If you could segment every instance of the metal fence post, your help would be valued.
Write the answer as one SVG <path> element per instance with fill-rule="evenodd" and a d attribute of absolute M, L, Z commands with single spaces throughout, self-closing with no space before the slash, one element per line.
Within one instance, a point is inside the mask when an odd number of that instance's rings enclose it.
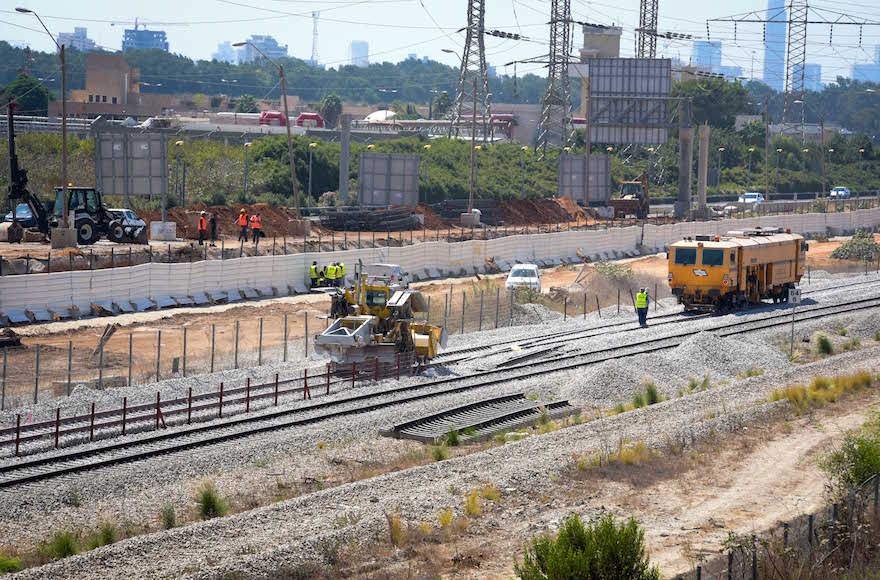
<path fill-rule="evenodd" d="M 37 343 L 36 352 L 36 361 L 35 376 L 34 399 L 34 404 L 36 405 L 38 401 L 39 376 L 40 356 L 40 349 L 41 345 Z"/>
<path fill-rule="evenodd" d="M 182 365 L 182 374 L 185 379 L 186 373 L 187 365 L 186 367 L 187 359 L 187 327 L 185 326 L 183 330 L 183 342 Z"/>
<path fill-rule="evenodd" d="M 429 294 L 428 298 L 427 311 L 426 321 L 426 325 L 430 325 L 431 304 L 431 297 Z"/>
<path fill-rule="evenodd" d="M 264 318 L 260 317 L 259 322 L 259 327 L 258 350 L 258 366 L 261 366 L 262 362 L 262 349 L 263 327 L 263 319 Z"/>
<path fill-rule="evenodd" d="M 787 548 L 789 532 L 789 523 L 785 522 L 783 526 L 783 549 Z"/>
<path fill-rule="evenodd" d="M 834 503 L 832 507 L 832 519 L 830 531 L 830 546 L 832 550 L 835 548 L 836 540 L 836 528 L 838 516 L 838 504 Z"/>
<path fill-rule="evenodd" d="M 216 324 L 212 323 L 211 328 L 211 344 L 210 367 L 210 372 L 212 373 L 214 372 L 215 350 L 215 325 Z"/>
<path fill-rule="evenodd" d="M 157 351 L 156 374 L 156 381 L 158 382 L 160 379 L 160 371 L 161 349 L 161 330 L 158 331 L 157 347 Z"/>
<path fill-rule="evenodd" d="M 733 564 L 734 556 L 732 550 L 728 552 L 728 556 L 727 579 L 732 580 L 733 568 Z"/>
<path fill-rule="evenodd" d="M 756 536 L 752 534 L 752 580 L 757 580 L 757 576 L 758 572 L 757 567 L 757 547 Z"/>
<path fill-rule="evenodd" d="M 567 311 L 568 299 L 566 296 L 564 299 L 564 321 L 567 321 Z"/>
<path fill-rule="evenodd" d="M 308 356 L 309 343 L 308 320 L 308 313 L 304 311 L 304 332 L 305 336 L 304 341 L 305 355 L 307 359 Z"/>
<path fill-rule="evenodd" d="M 130 331 L 129 336 L 129 342 L 128 365 L 128 380 L 127 387 L 132 385 L 133 349 L 133 335 Z"/>
<path fill-rule="evenodd" d="M 464 290 L 462 293 L 462 302 L 461 317 L 460 334 L 464 334 L 464 323 L 465 319 L 466 301 L 466 293 Z"/>
<path fill-rule="evenodd" d="M 495 321 L 494 328 L 497 329 L 498 327 L 499 318 L 500 300 L 500 285 L 496 289 L 496 304 Z"/>
<path fill-rule="evenodd" d="M 445 301 L 444 308 L 444 319 L 443 326 L 446 327 L 448 326 L 448 320 L 449 296 L 448 294 L 444 294 Z"/>
<path fill-rule="evenodd" d="M 478 331 L 482 330 L 483 309 L 484 297 L 484 292 L 482 289 L 480 292 L 480 309 L 479 314 Z"/>
<path fill-rule="evenodd" d="M 596 297 L 596 300 L 598 317 L 601 319 L 601 309 L 598 294 L 594 297 Z"/>
<path fill-rule="evenodd" d="M 285 314 L 283 320 L 283 362 L 287 362 L 288 352 L 288 316 L 289 315 Z"/>
<path fill-rule="evenodd" d="M 104 354 L 104 346 L 103 342 L 100 346 L 99 361 L 99 379 L 98 386 L 99 390 L 103 390 L 103 376 Z"/>
<path fill-rule="evenodd" d="M 509 319 L 508 323 L 508 327 L 512 327 L 513 303 L 514 305 L 514 294 L 512 290 L 509 295 L 510 297 Z"/>
<path fill-rule="evenodd" d="M 0 411 L 5 410 L 6 387 L 7 365 L 7 347 L 4 346 L 3 353 L 2 381 L 2 390 L 0 390 Z M 69 388 L 68 393 L 69 395 Z"/>
<path fill-rule="evenodd" d="M 583 298 L 583 318 L 585 321 L 587 314 L 587 295 L 585 291 Z"/>
<path fill-rule="evenodd" d="M 620 311 L 620 290 L 618 287 L 617 292 L 617 312 L 619 315 Z"/>
<path fill-rule="evenodd" d="M 238 358 L 239 336 L 239 322 L 241 321 L 236 320 L 235 325 L 234 351 L 234 369 L 238 369 Z"/>
<path fill-rule="evenodd" d="M 876 474 L 874 477 L 873 485 L 874 483 L 874 506 L 873 504 L 875 515 L 878 510 L 878 500 L 880 500 L 880 474 Z"/>
<path fill-rule="evenodd" d="M 702 576 L 702 570 L 701 566 L 698 565 L 696 568 L 696 580 L 701 580 Z"/>

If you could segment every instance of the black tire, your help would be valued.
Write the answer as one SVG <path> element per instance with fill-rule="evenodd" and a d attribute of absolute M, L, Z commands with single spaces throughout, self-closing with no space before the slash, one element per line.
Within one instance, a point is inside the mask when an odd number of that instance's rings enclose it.
<path fill-rule="evenodd" d="M 127 236 L 124 228 L 119 220 L 111 221 L 108 227 L 108 236 L 110 240 L 116 243 L 125 243 Z"/>
<path fill-rule="evenodd" d="M 77 239 L 78 244 L 83 245 L 90 245 L 95 243 L 99 238 L 95 223 L 90 217 L 83 217 L 76 221 Z"/>

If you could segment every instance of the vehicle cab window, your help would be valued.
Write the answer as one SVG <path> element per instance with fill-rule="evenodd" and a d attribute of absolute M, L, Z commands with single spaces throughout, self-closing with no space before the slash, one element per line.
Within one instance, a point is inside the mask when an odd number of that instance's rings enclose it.
<path fill-rule="evenodd" d="M 387 297 L 385 292 L 380 290 L 366 290 L 366 302 L 367 306 L 384 306 L 387 301 Z"/>
<path fill-rule="evenodd" d="M 714 249 L 704 248 L 702 252 L 702 266 L 721 266 L 724 262 L 724 249 Z"/>
<path fill-rule="evenodd" d="M 675 248 L 674 253 L 674 263 L 677 265 L 695 265 L 696 263 L 697 252 L 696 248 Z"/>

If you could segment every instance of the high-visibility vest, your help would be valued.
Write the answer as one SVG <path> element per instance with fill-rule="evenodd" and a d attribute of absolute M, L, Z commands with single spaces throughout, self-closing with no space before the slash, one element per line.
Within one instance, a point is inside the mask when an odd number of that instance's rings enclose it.
<path fill-rule="evenodd" d="M 339 273 L 340 277 L 344 276 L 345 274 L 345 265 L 344 263 L 340 263 L 338 267 L 339 269 Z"/>
<path fill-rule="evenodd" d="M 314 279 L 318 278 L 318 274 L 317 267 L 316 265 L 312 265 L 310 268 L 310 278 Z"/>
<path fill-rule="evenodd" d="M 639 292 L 636 296 L 636 308 L 638 309 L 647 308 L 647 294 L 643 292 Z"/>
<path fill-rule="evenodd" d="M 254 214 L 251 218 L 251 225 L 253 229 L 260 229 L 261 227 L 261 223 L 260 225 L 261 220 L 260 216 Z"/>
<path fill-rule="evenodd" d="M 331 265 L 327 267 L 327 279 L 332 280 L 336 279 L 336 267 L 332 265 Z"/>
<path fill-rule="evenodd" d="M 200 217 L 198 223 L 198 230 L 201 231 L 206 231 L 207 229 L 207 221 L 204 217 Z"/>
<path fill-rule="evenodd" d="M 238 225 L 242 227 L 247 227 L 248 223 L 248 219 L 246 214 L 242 213 L 239 217 L 238 221 Z"/>

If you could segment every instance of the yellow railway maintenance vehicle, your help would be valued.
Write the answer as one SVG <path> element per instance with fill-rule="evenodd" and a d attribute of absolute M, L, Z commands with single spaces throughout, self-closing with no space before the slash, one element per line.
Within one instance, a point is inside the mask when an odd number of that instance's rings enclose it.
<path fill-rule="evenodd" d="M 443 327 L 415 321 L 415 313 L 427 313 L 427 303 L 422 294 L 376 278 L 360 274 L 353 294 L 347 289 L 331 288 L 331 308 L 330 317 L 334 319 L 328 328 L 314 338 L 314 349 L 317 354 L 329 355 L 335 363 L 358 362 L 374 358 L 384 362 L 391 361 L 396 354 L 413 353 L 421 362 L 427 362 L 446 346 L 447 334 Z"/>
<path fill-rule="evenodd" d="M 778 228 L 758 228 L 729 232 L 724 236 L 698 236 L 680 241 L 672 245 L 668 254 L 669 267 L 668 282 L 673 293 L 686 310 L 729 310 L 749 304 L 757 304 L 768 298 L 775 302 L 787 302 L 789 289 L 794 288 L 804 274 L 807 245 L 803 237 Z"/>

